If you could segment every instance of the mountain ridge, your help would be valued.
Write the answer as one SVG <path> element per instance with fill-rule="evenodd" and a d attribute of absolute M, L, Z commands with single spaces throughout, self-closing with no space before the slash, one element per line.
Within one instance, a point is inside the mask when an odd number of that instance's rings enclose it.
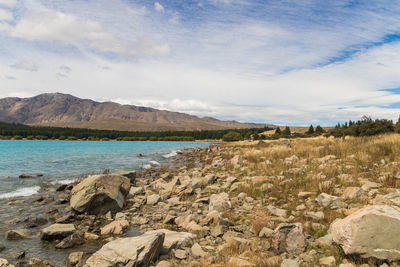
<path fill-rule="evenodd" d="M 11 123 L 18 123 L 37 126 L 48 126 L 82 128 L 110 130 L 141 131 L 182 131 L 205 130 L 239 129 L 244 128 L 260 128 L 266 126 L 266 124 L 247 123 L 242 123 L 235 121 L 223 121 L 208 117 L 201 118 L 196 116 L 183 113 L 132 105 L 123 105 L 113 102 L 99 102 L 89 99 L 82 99 L 69 94 L 57 93 L 47 93 L 28 98 L 9 97 L 0 99 L 0 121 Z"/>

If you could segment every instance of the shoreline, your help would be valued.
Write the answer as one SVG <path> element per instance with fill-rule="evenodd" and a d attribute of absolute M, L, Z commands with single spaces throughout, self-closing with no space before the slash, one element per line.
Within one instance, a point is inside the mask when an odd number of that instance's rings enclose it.
<path fill-rule="evenodd" d="M 235 143 L 223 144 L 211 144 L 207 147 L 186 150 L 175 158 L 170 168 L 165 166 L 140 172 L 123 172 L 84 180 L 72 188 L 67 186 L 57 193 L 60 198 L 50 200 L 50 204 L 64 199 L 57 210 L 49 206 L 50 221 L 45 225 L 37 228 L 36 233 L 41 233 L 45 227 L 57 223 L 72 225 L 76 229 L 65 238 L 52 241 L 40 241 L 65 257 L 63 262 L 50 262 L 55 266 L 65 266 L 67 261 L 73 266 L 115 266 L 119 263 L 161 267 L 168 266 L 338 266 L 342 264 L 353 267 L 357 264 L 367 263 L 374 266 L 399 262 L 395 246 L 392 253 L 378 254 L 366 253 L 363 257 L 345 250 L 348 237 L 342 233 L 339 226 L 349 224 L 363 232 L 362 236 L 383 235 L 385 242 L 376 244 L 383 246 L 398 236 L 391 233 L 400 227 L 400 209 L 398 200 L 400 196 L 400 180 L 393 180 L 391 175 L 396 175 L 397 164 L 400 160 L 400 135 L 395 135 L 364 138 L 342 139 L 316 138 L 304 140 L 279 140 L 272 142 L 248 144 Z M 85 190 L 98 181 L 114 181 L 106 184 L 106 190 L 112 191 L 116 189 L 125 196 L 123 208 L 94 215 L 89 215 L 103 209 L 104 205 L 86 206 Z M 145 249 L 139 253 L 147 261 L 143 262 L 128 255 L 140 247 Z M 366 227 L 357 227 L 358 221 L 351 219 L 361 213 L 365 219 Z M 31 257 L 39 257 L 43 266 L 48 266 L 45 257 L 28 254 L 24 257 L 27 263 Z M 383 232 L 379 229 L 389 222 L 394 223 L 393 228 Z M 375 211 L 380 213 L 379 220 L 368 221 Z M 360 238 L 364 248 L 376 245 Z M 120 258 L 109 258 L 107 253 L 116 253 Z M 53 249 L 61 244 L 71 249 Z M 384 150 L 389 145 L 392 151 Z M 90 251 L 84 250 L 90 244 Z M 45 196 L 41 201 L 47 202 Z"/>

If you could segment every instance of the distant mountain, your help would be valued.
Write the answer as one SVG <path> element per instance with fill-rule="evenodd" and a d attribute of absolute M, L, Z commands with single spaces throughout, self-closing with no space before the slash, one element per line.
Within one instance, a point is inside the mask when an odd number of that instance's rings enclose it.
<path fill-rule="evenodd" d="M 259 128 L 267 126 L 263 124 L 241 123 L 234 121 L 222 121 L 212 118 L 201 118 L 187 114 L 130 105 L 122 105 L 112 102 L 97 102 L 87 99 L 81 99 L 70 95 L 58 93 L 49 93 L 40 95 L 30 98 L 6 98 L 0 99 L 0 121 L 12 123 L 18 123 L 32 125 L 66 127 L 98 129 L 113 130 L 140 131 L 211 130 L 249 128 Z"/>

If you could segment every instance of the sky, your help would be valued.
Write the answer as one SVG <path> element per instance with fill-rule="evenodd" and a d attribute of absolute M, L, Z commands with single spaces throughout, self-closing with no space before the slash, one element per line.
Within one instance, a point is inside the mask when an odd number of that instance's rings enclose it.
<path fill-rule="evenodd" d="M 311 124 L 330 125 L 367 116 L 397 120 L 400 114 L 400 2 L 391 0 L 370 1 L 352 0 L 322 1 L 318 0 L 160 0 L 0 0 L 0 97 L 28 97 L 43 93 L 58 92 L 71 94 L 81 98 L 145 106 L 222 119 L 288 125 L 307 125 Z"/>

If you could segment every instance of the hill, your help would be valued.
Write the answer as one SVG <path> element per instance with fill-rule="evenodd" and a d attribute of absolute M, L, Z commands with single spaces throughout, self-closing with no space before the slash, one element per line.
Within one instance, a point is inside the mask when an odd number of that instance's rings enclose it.
<path fill-rule="evenodd" d="M 187 114 L 130 105 L 123 105 L 112 102 L 98 102 L 87 99 L 81 99 L 68 94 L 54 93 L 48 93 L 29 98 L 6 98 L 0 99 L 0 121 L 11 123 L 16 123 L 39 126 L 67 127 L 80 128 L 112 130 L 127 131 L 187 131 L 210 130 L 254 128 L 261 128 L 267 126 L 263 124 L 243 123 L 233 121 L 222 121 L 212 118 L 201 118 Z"/>

